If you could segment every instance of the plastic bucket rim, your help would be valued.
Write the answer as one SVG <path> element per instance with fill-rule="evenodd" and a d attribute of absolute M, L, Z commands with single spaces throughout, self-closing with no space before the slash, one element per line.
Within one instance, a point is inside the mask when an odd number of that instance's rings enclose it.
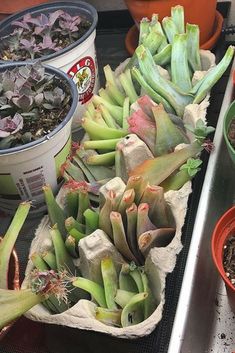
<path fill-rule="evenodd" d="M 66 116 L 60 124 L 53 129 L 50 133 L 39 139 L 35 141 L 27 143 L 27 144 L 11 148 L 0 150 L 0 157 L 6 155 L 15 154 L 13 153 L 24 151 L 41 144 L 51 139 L 72 119 L 77 106 L 78 96 L 78 92 L 76 86 L 74 82 L 67 74 L 60 70 L 54 67 L 47 65 L 43 64 L 43 65 L 48 73 L 52 73 L 56 74 L 56 76 L 60 78 L 65 79 L 70 89 L 72 97 L 72 103 L 69 111 Z M 23 62 L 10 63 L 0 66 L 0 72 L 4 70 L 9 68 L 13 68 L 17 66 L 24 66 L 29 64 L 33 64 L 35 62 L 27 62 L 23 61 Z"/>
<path fill-rule="evenodd" d="M 90 14 L 93 19 L 93 21 L 90 28 L 85 32 L 83 36 L 73 43 L 59 51 L 48 55 L 43 56 L 37 59 L 33 60 L 17 61 L 18 62 L 34 62 L 38 60 L 44 61 L 48 61 L 52 59 L 56 58 L 68 52 L 76 47 L 82 43 L 89 38 L 91 34 L 95 31 L 98 21 L 98 15 L 96 9 L 90 4 L 83 1 L 76 1 L 78 2 L 71 1 L 67 2 L 61 1 L 54 1 L 56 2 L 45 3 L 30 7 L 20 11 L 12 15 L 1 21 L 0 26 L 0 34 L 1 32 L 1 27 L 5 26 L 6 27 L 10 25 L 12 21 L 20 18 L 27 13 L 32 13 L 32 9 L 36 11 L 41 9 L 48 8 L 59 7 L 63 4 L 67 7 L 71 4 L 76 7 L 83 6 L 84 9 L 89 10 Z M 13 63 L 15 61 L 5 61 L 0 59 L 0 64 L 5 64 L 6 62 Z"/>
<path fill-rule="evenodd" d="M 219 263 L 218 258 L 216 255 L 215 246 L 216 248 L 216 241 L 221 234 L 222 234 L 223 237 L 224 229 L 225 227 L 229 225 L 232 221 L 231 219 L 229 223 L 228 222 L 223 225 L 223 229 L 219 232 L 219 228 L 226 218 L 235 211 L 235 206 L 234 206 L 230 208 L 224 213 L 222 215 L 216 223 L 215 227 L 212 234 L 211 243 L 211 247 L 212 257 L 215 265 L 220 275 L 224 281 L 226 286 L 231 289 L 234 293 L 235 295 L 235 288 L 227 277 L 222 263 L 222 253 L 220 254 L 221 264 Z M 225 238 L 223 242 L 225 242 L 225 241 L 229 235 L 229 233 L 226 238 Z"/>

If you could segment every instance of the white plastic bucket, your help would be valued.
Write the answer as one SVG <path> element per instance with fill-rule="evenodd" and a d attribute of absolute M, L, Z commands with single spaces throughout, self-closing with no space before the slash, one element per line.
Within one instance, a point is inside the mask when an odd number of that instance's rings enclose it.
<path fill-rule="evenodd" d="M 84 110 L 85 110 L 85 103 L 89 102 L 93 95 L 97 93 L 99 88 L 99 84 L 98 69 L 95 46 L 96 28 L 98 17 L 97 12 L 93 6 L 83 1 L 64 1 L 59 2 L 45 3 L 22 11 L 7 18 L 0 23 L 0 38 L 12 32 L 13 28 L 11 24 L 13 21 L 20 20 L 25 14 L 30 12 L 31 16 L 37 16 L 43 13 L 47 14 L 56 10 L 61 9 L 73 15 L 81 15 L 91 22 L 91 25 L 87 32 L 78 40 L 62 50 L 41 58 L 41 62 L 57 68 L 68 74 L 76 84 L 78 92 L 78 99 L 77 108 L 73 118 L 72 126 L 72 130 L 75 131 L 79 129 Z M 79 74 L 85 73 L 84 79 L 79 79 Z M 1 63 L 5 63 L 4 61 L 0 61 Z"/>
<path fill-rule="evenodd" d="M 0 209 L 11 214 L 22 200 L 32 200 L 33 205 L 31 214 L 43 212 L 45 209 L 44 197 L 42 187 L 45 184 L 50 184 L 54 192 L 57 192 L 61 182 L 60 171 L 60 167 L 65 161 L 70 152 L 71 146 L 71 129 L 72 119 L 76 109 L 78 96 L 76 87 L 72 80 L 70 80 L 66 74 L 52 67 L 46 67 L 46 71 L 59 77 L 66 81 L 70 86 L 72 98 L 72 105 L 65 119 L 49 134 L 38 140 L 21 146 L 3 150 L 0 150 Z M 1 66 L 1 72 L 6 68 L 15 68 L 15 64 L 10 65 Z M 22 63 L 16 65 L 23 65 L 26 63 Z"/>
<path fill-rule="evenodd" d="M 73 119 L 72 126 L 72 130 L 75 131 L 81 126 L 81 119 L 85 110 L 85 103 L 89 102 L 93 95 L 97 93 L 99 88 L 98 68 L 97 64 L 95 47 L 94 43 L 96 35 L 95 29 L 86 40 L 79 45 L 67 52 L 52 59 L 44 62 L 47 64 L 55 67 L 60 69 L 68 74 L 72 78 L 75 83 L 77 87 L 78 93 L 78 103 L 76 111 Z M 86 77 L 84 81 L 79 81 L 78 74 L 82 74 L 84 72 L 86 73 Z"/>

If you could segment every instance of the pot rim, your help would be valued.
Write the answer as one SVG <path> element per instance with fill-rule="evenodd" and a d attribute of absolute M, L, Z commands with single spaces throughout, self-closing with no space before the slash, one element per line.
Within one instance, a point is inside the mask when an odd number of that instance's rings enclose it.
<path fill-rule="evenodd" d="M 43 64 L 46 70 L 46 73 L 50 73 L 55 75 L 63 80 L 65 80 L 68 85 L 69 86 L 72 98 L 72 103 L 70 109 L 67 114 L 63 121 L 57 126 L 50 133 L 39 139 L 35 141 L 19 146 L 11 148 L 0 150 L 0 157 L 4 155 L 11 154 L 29 149 L 40 144 L 49 140 L 61 130 L 72 118 L 76 109 L 78 100 L 78 92 L 76 86 L 74 82 L 67 74 L 60 70 L 54 67 L 47 65 Z M 0 72 L 4 71 L 8 69 L 13 69 L 18 66 L 24 66 L 28 65 L 33 64 L 33 62 L 23 61 L 24 62 L 19 62 L 0 65 Z"/>
<path fill-rule="evenodd" d="M 216 254 L 216 247 L 217 239 L 220 237 L 223 244 L 225 243 L 226 239 L 230 236 L 231 232 L 234 228 L 235 231 L 235 206 L 229 208 L 219 219 L 216 224 L 215 228 L 214 228 L 211 240 L 211 247 L 212 257 L 215 265 L 220 275 L 224 281 L 227 287 L 229 287 L 235 294 L 235 288 L 227 277 L 224 270 L 222 258 L 222 253 L 220 252 L 218 257 Z M 228 227 L 233 221 L 233 226 L 231 229 L 226 231 L 226 227 Z"/>
<path fill-rule="evenodd" d="M 62 9 L 66 8 L 75 7 L 79 8 L 81 11 L 88 12 L 91 16 L 93 20 L 90 28 L 85 32 L 83 36 L 73 43 L 62 49 L 57 52 L 47 55 L 41 57 L 37 59 L 31 60 L 26 60 L 23 62 L 33 62 L 39 60 L 43 61 L 47 61 L 58 57 L 64 54 L 73 49 L 79 45 L 83 42 L 92 34 L 95 29 L 97 25 L 98 19 L 98 15 L 96 9 L 90 4 L 83 1 L 71 1 L 67 2 L 63 1 L 55 1 L 57 2 L 45 3 L 27 8 L 12 15 L 1 21 L 0 26 L 0 39 L 1 37 L 1 31 L 11 25 L 11 22 L 19 19 L 26 14 L 41 10 L 41 11 L 51 9 L 55 11 L 58 9 Z M 0 59 L 0 65 L 7 62 L 14 63 L 14 61 L 5 61 Z M 21 60 L 16 62 L 22 62 Z"/>
<path fill-rule="evenodd" d="M 228 149 L 231 154 L 235 155 L 235 150 L 233 146 L 231 144 L 228 138 L 227 133 L 228 121 L 229 123 L 232 118 L 228 118 L 228 114 L 231 108 L 235 107 L 235 99 L 229 106 L 226 111 L 224 118 L 223 125 L 223 133 L 226 144 Z M 234 74 L 235 76 L 235 72 L 234 70 Z"/>

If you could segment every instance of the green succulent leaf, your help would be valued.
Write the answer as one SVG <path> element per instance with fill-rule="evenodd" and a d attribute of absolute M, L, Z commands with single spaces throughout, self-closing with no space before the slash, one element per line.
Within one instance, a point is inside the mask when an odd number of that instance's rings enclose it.
<path fill-rule="evenodd" d="M 199 159 L 197 159 L 189 158 L 185 164 L 180 167 L 180 170 L 184 170 L 186 169 L 190 177 L 194 177 L 201 168 L 198 167 L 202 164 L 202 161 Z"/>

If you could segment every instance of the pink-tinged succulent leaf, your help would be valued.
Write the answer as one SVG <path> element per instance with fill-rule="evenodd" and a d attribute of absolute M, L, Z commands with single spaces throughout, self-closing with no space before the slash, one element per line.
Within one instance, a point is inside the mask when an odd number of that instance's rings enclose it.
<path fill-rule="evenodd" d="M 26 13 L 28 14 L 25 14 L 22 21 L 21 22 L 34 24 L 36 25 L 40 24 L 39 23 L 38 17 L 32 17 L 30 13 Z"/>
<path fill-rule="evenodd" d="M 10 24 L 14 26 L 15 26 L 28 30 L 30 30 L 30 27 L 26 22 L 22 21 L 14 21 Z"/>
<path fill-rule="evenodd" d="M 50 35 L 45 35 L 44 34 L 42 43 L 39 44 L 39 47 L 42 49 L 48 49 L 52 50 L 57 51 L 61 49 L 61 47 L 56 47 L 56 43 L 52 41 L 52 37 L 51 39 Z"/>
<path fill-rule="evenodd" d="M 26 49 L 28 49 L 34 46 L 35 44 L 35 38 L 31 38 L 31 40 L 23 39 L 20 40 L 20 44 Z"/>
<path fill-rule="evenodd" d="M 56 21 L 56 20 L 64 14 L 64 11 L 62 10 L 58 10 L 54 12 L 49 14 L 49 23 L 51 27 Z"/>
<path fill-rule="evenodd" d="M 41 93 L 37 94 L 34 98 L 35 104 L 39 106 L 42 104 L 44 97 L 43 93 Z"/>
<path fill-rule="evenodd" d="M 20 114 L 16 113 L 12 119 L 9 115 L 9 117 L 6 117 L 0 120 L 0 138 L 3 138 L 8 136 L 12 134 L 14 134 L 23 128 L 23 118 Z"/>
<path fill-rule="evenodd" d="M 203 149 L 201 145 L 197 140 L 191 144 L 181 149 L 171 153 L 155 158 L 151 160 L 147 160 L 140 164 L 135 169 L 130 172 L 130 176 L 136 175 L 140 175 L 148 182 L 153 185 L 158 185 L 164 181 L 168 177 L 176 170 L 187 161 L 187 159 L 197 156 Z"/>
<path fill-rule="evenodd" d="M 63 13 L 65 14 L 61 17 L 64 19 L 59 21 L 59 26 L 60 24 L 61 29 L 68 30 L 72 32 L 78 31 L 78 25 L 79 25 L 81 21 L 81 17 L 79 16 L 75 16 L 73 17 L 68 14 L 69 13 Z"/>
<path fill-rule="evenodd" d="M 153 113 L 152 112 L 152 108 L 158 105 L 147 95 L 141 96 L 143 97 L 138 98 L 137 102 L 139 106 L 148 117 L 153 121 L 154 121 Z"/>
<path fill-rule="evenodd" d="M 150 121 L 150 120 L 146 114 L 141 109 L 137 109 L 139 110 L 133 112 L 129 118 L 128 120 L 129 128 L 129 132 L 134 133 L 141 139 L 145 142 L 151 151 L 152 152 L 154 152 L 155 148 L 156 130 L 156 126 L 154 122 Z"/>
<path fill-rule="evenodd" d="M 137 238 L 143 233 L 147 231 L 156 229 L 156 226 L 150 221 L 149 214 L 149 208 L 150 206 L 146 203 L 142 203 L 140 204 L 139 204 L 137 212 L 137 228 L 136 232 Z"/>
<path fill-rule="evenodd" d="M 5 97 L 9 100 L 11 100 L 14 95 L 14 92 L 12 91 L 6 91 L 4 94 Z"/>
<path fill-rule="evenodd" d="M 13 103 L 25 112 L 27 112 L 32 105 L 33 103 L 33 98 L 34 97 L 30 96 L 23 95 L 18 98 L 13 98 L 12 101 Z"/>
<path fill-rule="evenodd" d="M 9 78 L 4 78 L 2 82 L 2 88 L 4 92 L 10 91 L 14 91 L 14 81 Z"/>
<path fill-rule="evenodd" d="M 165 110 L 162 104 L 160 104 L 152 108 L 153 113 L 155 120 L 157 128 L 156 132 L 155 155 L 158 156 L 173 152 L 176 146 L 182 143 L 189 143 L 189 140 L 185 134 L 183 130 L 182 130 L 173 123 L 169 115 Z"/>

